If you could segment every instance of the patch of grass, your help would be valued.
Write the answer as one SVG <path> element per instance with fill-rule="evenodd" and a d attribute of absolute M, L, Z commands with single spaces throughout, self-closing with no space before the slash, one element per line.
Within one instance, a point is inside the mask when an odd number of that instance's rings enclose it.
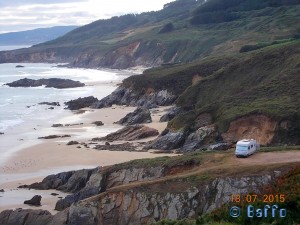
<path fill-rule="evenodd" d="M 273 147 L 261 147 L 259 151 L 260 152 L 270 152 L 285 151 L 292 151 L 292 150 L 296 151 L 300 151 L 300 146 L 275 146 Z"/>

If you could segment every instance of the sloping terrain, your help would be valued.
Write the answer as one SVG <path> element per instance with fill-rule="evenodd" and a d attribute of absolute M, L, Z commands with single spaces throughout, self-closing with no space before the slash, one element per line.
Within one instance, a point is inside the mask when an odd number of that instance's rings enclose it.
<path fill-rule="evenodd" d="M 79 28 L 60 38 L 49 42 L 37 45 L 29 49 L 0 53 L 0 62 L 69 62 L 72 66 L 87 67 L 100 67 L 125 68 L 139 65 L 148 66 L 155 66 L 167 63 L 190 62 L 211 55 L 227 54 L 233 52 L 239 52 L 242 47 L 246 45 L 267 44 L 273 41 L 299 37 L 300 24 L 294 21 L 300 21 L 300 8 L 298 1 L 283 1 L 279 0 L 263 2 L 255 1 L 256 7 L 248 7 L 250 0 L 235 1 L 233 5 L 222 5 L 222 1 L 212 0 L 206 2 L 191 0 L 179 0 L 166 5 L 161 11 L 115 17 L 108 20 L 100 20 Z M 225 15 L 215 21 L 199 21 L 199 17 L 215 18 L 215 14 Z M 226 13 L 235 14 L 227 20 Z M 206 7 L 211 2 L 214 6 Z"/>

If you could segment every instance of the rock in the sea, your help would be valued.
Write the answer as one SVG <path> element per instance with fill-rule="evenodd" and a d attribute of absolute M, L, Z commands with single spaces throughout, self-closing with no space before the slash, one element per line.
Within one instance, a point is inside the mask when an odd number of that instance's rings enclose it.
<path fill-rule="evenodd" d="M 34 195 L 36 196 L 32 197 L 32 199 L 24 201 L 24 204 L 32 205 L 36 206 L 40 206 L 41 205 L 41 201 L 42 197 L 39 195 Z"/>
<path fill-rule="evenodd" d="M 184 141 L 184 133 L 180 132 L 181 131 L 175 132 L 169 131 L 169 132 L 162 136 L 160 136 L 150 143 L 143 148 L 145 149 L 149 149 L 168 150 L 172 150 L 181 147 Z"/>
<path fill-rule="evenodd" d="M 67 105 L 67 109 L 74 110 L 76 110 L 84 108 L 89 107 L 94 104 L 94 103 L 98 101 L 98 99 L 92 96 L 87 97 L 81 98 L 80 98 L 66 102 L 65 103 L 66 107 Z"/>
<path fill-rule="evenodd" d="M 118 141 L 122 140 L 129 141 L 137 140 L 150 137 L 159 135 L 159 134 L 158 130 L 142 125 L 134 125 L 130 126 L 127 126 L 102 138 L 93 138 L 92 141 Z"/>
<path fill-rule="evenodd" d="M 80 143 L 76 141 L 75 141 L 70 141 L 66 144 L 69 145 L 76 145 Z"/>
<path fill-rule="evenodd" d="M 58 102 L 41 102 L 37 104 L 42 105 L 56 106 L 60 106 L 60 103 Z"/>
<path fill-rule="evenodd" d="M 144 123 L 148 123 L 152 122 L 150 110 L 146 108 L 138 107 L 135 111 L 128 114 L 123 118 L 116 122 L 117 124 L 126 125 L 132 125 Z"/>
<path fill-rule="evenodd" d="M 96 121 L 91 124 L 95 124 L 97 126 L 103 126 L 105 124 L 101 121 Z"/>
<path fill-rule="evenodd" d="M 16 65 L 16 68 L 24 68 L 24 66 L 22 65 Z"/>
<path fill-rule="evenodd" d="M 49 136 L 39 137 L 37 138 L 39 139 L 52 139 L 61 138 L 72 137 L 69 135 L 47 135 Z"/>
<path fill-rule="evenodd" d="M 53 124 L 52 127 L 63 127 L 63 124 Z"/>
<path fill-rule="evenodd" d="M 1 189 L 0 192 L 4 192 L 4 189 Z"/>
<path fill-rule="evenodd" d="M 45 85 L 46 88 L 55 88 L 60 89 L 69 88 L 82 87 L 86 85 L 78 81 L 75 81 L 68 79 L 55 78 L 43 79 L 34 80 L 32 79 L 24 78 L 10 83 L 5 84 L 8 85 L 10 87 L 36 87 L 40 86 Z"/>
<path fill-rule="evenodd" d="M 5 133 L 1 132 L 0 131 L 0 135 L 3 135 Z"/>
<path fill-rule="evenodd" d="M 171 120 L 176 116 L 182 112 L 183 112 L 182 108 L 178 107 L 173 107 L 171 108 L 170 108 L 166 114 L 165 114 L 160 118 L 160 122 L 167 122 Z"/>

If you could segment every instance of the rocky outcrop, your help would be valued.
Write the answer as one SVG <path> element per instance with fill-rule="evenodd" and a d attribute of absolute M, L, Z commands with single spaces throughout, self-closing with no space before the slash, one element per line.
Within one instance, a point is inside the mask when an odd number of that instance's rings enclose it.
<path fill-rule="evenodd" d="M 71 88 L 82 87 L 86 85 L 78 81 L 74 81 L 69 79 L 51 78 L 47 79 L 40 79 L 36 80 L 25 78 L 9 83 L 5 84 L 8 85 L 10 87 L 36 87 L 45 85 L 46 88 L 55 88 L 60 89 Z"/>
<path fill-rule="evenodd" d="M 24 203 L 25 204 L 37 206 L 40 206 L 41 205 L 41 201 L 42 197 L 40 195 L 36 195 L 32 197 L 33 198 L 29 200 L 25 200 Z"/>
<path fill-rule="evenodd" d="M 37 138 L 39 139 L 50 139 L 63 138 L 72 137 L 69 135 L 47 135 L 49 136 L 39 137 Z"/>
<path fill-rule="evenodd" d="M 129 113 L 123 118 L 116 122 L 117 124 L 126 125 L 132 125 L 144 123 L 151 123 L 152 121 L 150 110 L 146 108 L 139 107 L 133 112 Z"/>
<path fill-rule="evenodd" d="M 67 225 L 68 214 L 67 210 L 66 212 L 60 212 L 54 215 L 51 215 L 51 213 L 45 210 L 41 210 L 21 209 L 17 209 L 15 210 L 6 210 L 1 212 L 0 215 L 0 224 L 3 225 Z"/>
<path fill-rule="evenodd" d="M 97 126 L 103 126 L 105 124 L 101 121 L 96 121 L 91 124 L 95 124 Z"/>
<path fill-rule="evenodd" d="M 88 96 L 90 97 L 77 98 L 79 99 L 72 100 L 64 103 L 67 107 L 65 108 L 72 110 L 76 110 L 92 106 L 94 104 L 98 101 L 98 99 L 92 96 Z"/>
<path fill-rule="evenodd" d="M 172 150 L 181 147 L 184 141 L 184 133 L 180 132 L 181 131 L 176 132 L 170 131 L 165 132 L 167 133 L 163 132 L 162 135 L 157 138 L 144 147 L 144 149 L 149 149 L 168 150 Z"/>
<path fill-rule="evenodd" d="M 102 138 L 93 138 L 92 141 L 121 141 L 119 140 L 130 141 L 137 140 L 150 137 L 156 136 L 159 134 L 158 130 L 142 125 L 135 125 L 131 126 L 127 126 Z"/>
<path fill-rule="evenodd" d="M 114 104 L 120 105 L 139 106 L 146 108 L 154 108 L 158 106 L 165 106 L 173 104 L 177 97 L 171 93 L 166 90 L 159 90 L 161 91 L 147 93 L 147 92 L 141 94 L 137 94 L 134 90 L 132 90 L 129 88 L 122 87 L 118 87 L 116 90 L 109 95 L 92 105 L 93 108 L 100 108 L 109 107 L 113 105 Z"/>
<path fill-rule="evenodd" d="M 160 119 L 160 122 L 167 122 L 173 119 L 174 117 L 183 112 L 183 109 L 179 107 L 175 107 L 177 106 L 170 108 L 167 113 L 163 115 Z"/>
<path fill-rule="evenodd" d="M 260 194 L 263 186 L 272 184 L 276 176 L 274 173 L 264 174 L 265 175 L 238 177 L 217 178 L 207 182 L 193 186 L 174 183 L 173 185 L 177 188 L 171 190 L 168 186 L 161 183 L 160 189 L 154 185 L 138 187 L 128 190 L 117 190 L 108 192 L 93 198 L 87 201 L 79 202 L 71 206 L 69 212 L 69 225 L 77 225 L 79 220 L 82 224 L 94 225 L 98 224 L 113 225 L 130 224 L 134 225 L 143 224 L 150 224 L 163 219 L 173 219 L 178 220 L 186 218 L 192 218 L 205 213 L 210 212 L 215 209 L 230 201 L 230 196 L 234 193 L 246 194 L 250 192 Z M 169 183 L 170 187 L 173 183 Z"/>
<path fill-rule="evenodd" d="M 210 126 L 205 126 L 200 128 L 194 132 L 190 133 L 186 139 L 184 144 L 181 149 L 181 151 L 186 152 L 194 151 L 195 150 L 200 148 L 206 144 L 210 143 L 210 142 L 214 141 L 214 140 L 216 136 L 216 129 L 214 125 L 208 125 Z"/>
<path fill-rule="evenodd" d="M 216 144 L 209 145 L 207 149 L 210 150 L 227 150 L 233 146 L 229 143 L 218 143 Z"/>

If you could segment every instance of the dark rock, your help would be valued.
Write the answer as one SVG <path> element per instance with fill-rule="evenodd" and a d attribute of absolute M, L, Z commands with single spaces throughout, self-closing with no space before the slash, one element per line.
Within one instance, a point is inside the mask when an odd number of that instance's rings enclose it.
<path fill-rule="evenodd" d="M 61 138 L 72 137 L 69 135 L 47 135 L 49 136 L 39 137 L 37 138 L 39 139 L 52 139 Z"/>
<path fill-rule="evenodd" d="M 77 110 L 83 108 L 89 107 L 94 104 L 94 103 L 98 101 L 98 99 L 92 96 L 87 97 L 81 98 L 80 98 L 63 103 L 67 106 L 67 109 L 73 110 Z"/>
<path fill-rule="evenodd" d="M 55 107 L 50 107 L 47 109 L 53 110 L 54 108 Z"/>
<path fill-rule="evenodd" d="M 158 135 L 159 133 L 156 129 L 147 127 L 148 126 L 140 125 L 135 125 L 131 126 L 127 126 L 102 138 L 93 138 L 92 141 L 118 141 L 122 140 L 129 141 L 137 140 L 154 136 Z"/>
<path fill-rule="evenodd" d="M 40 210 L 22 209 L 17 209 L 15 210 L 6 210 L 1 212 L 0 215 L 0 224 L 3 225 L 55 225 L 51 222 L 54 216 L 48 211 L 44 210 Z M 55 221 L 57 225 L 63 225 L 63 223 L 58 223 L 58 221 Z"/>
<path fill-rule="evenodd" d="M 74 81 L 69 79 L 51 78 L 47 79 L 40 79 L 36 80 L 25 78 L 24 78 L 10 83 L 5 84 L 11 87 L 36 87 L 40 86 L 45 85 L 46 88 L 56 88 L 60 89 L 69 88 L 82 87 L 86 85 L 78 81 Z"/>
<path fill-rule="evenodd" d="M 123 118 L 116 122 L 117 124 L 126 125 L 133 125 L 143 123 L 148 123 L 152 122 L 150 110 L 145 108 L 139 107 L 135 110 L 135 111 L 128 114 Z"/>
<path fill-rule="evenodd" d="M 42 197 L 39 195 L 35 195 L 32 199 L 24 201 L 24 204 L 34 205 L 35 206 L 39 206 L 41 205 L 41 201 Z"/>
<path fill-rule="evenodd" d="M 107 146 L 110 146 L 110 143 L 109 142 L 105 142 L 106 147 Z"/>
<path fill-rule="evenodd" d="M 144 149 L 150 149 L 169 150 L 176 149 L 180 147 L 181 147 L 184 141 L 184 134 L 181 132 L 171 132 L 171 131 L 166 134 L 157 138 L 144 147 Z"/>
<path fill-rule="evenodd" d="M 196 131 L 190 134 L 189 135 L 186 139 L 184 144 L 180 150 L 184 152 L 188 152 L 193 151 L 200 148 L 204 145 L 208 143 L 210 143 L 215 140 L 216 136 L 216 130 L 214 125 L 209 125 L 211 126 L 205 126 L 200 128 Z"/>
<path fill-rule="evenodd" d="M 16 65 L 16 68 L 24 68 L 24 66 L 22 65 Z"/>
<path fill-rule="evenodd" d="M 167 122 L 173 119 L 174 117 L 183 112 L 183 110 L 179 107 L 174 107 L 170 108 L 166 114 L 165 114 L 160 118 L 160 122 Z"/>
<path fill-rule="evenodd" d="M 4 189 L 0 189 L 0 192 L 4 192 Z"/>
<path fill-rule="evenodd" d="M 101 150 L 118 151 L 130 151 L 128 152 L 135 151 L 144 151 L 142 150 L 137 150 L 137 148 L 136 144 L 130 143 L 125 143 L 121 144 L 117 144 L 103 145 L 97 145 L 93 148 L 97 150 Z"/>
<path fill-rule="evenodd" d="M 66 127 L 73 126 L 83 125 L 83 123 L 76 123 L 72 124 L 65 124 Z"/>
<path fill-rule="evenodd" d="M 34 183 L 30 185 L 24 185 L 18 187 L 20 188 L 26 188 L 42 190 L 56 189 L 65 192 L 76 192 L 80 190 L 85 186 L 91 175 L 95 170 L 93 169 L 81 169 L 83 170 L 74 171 L 64 172 L 54 175 L 50 175 L 43 179 L 42 182 Z"/>
<path fill-rule="evenodd" d="M 105 124 L 101 121 L 96 121 L 91 124 L 95 124 L 97 126 L 103 126 Z"/>
<path fill-rule="evenodd" d="M 60 194 L 55 193 L 51 193 L 52 196 L 58 196 Z"/>
<path fill-rule="evenodd" d="M 52 127 L 63 127 L 63 124 L 53 124 Z"/>
<path fill-rule="evenodd" d="M 41 102 L 37 104 L 42 105 L 56 106 L 60 106 L 60 103 L 58 102 Z"/>
<path fill-rule="evenodd" d="M 99 108 L 110 107 L 114 104 L 121 105 L 126 105 L 142 107 L 150 109 L 151 108 L 155 108 L 158 106 L 162 106 L 169 105 L 173 104 L 177 97 L 174 95 L 165 90 L 164 90 L 157 92 L 138 94 L 132 90 L 128 88 L 123 87 L 119 87 L 113 92 L 109 95 L 92 105 L 93 108 Z"/>
<path fill-rule="evenodd" d="M 76 141 L 75 141 L 70 141 L 66 144 L 69 145 L 76 145 L 80 143 Z"/>
<path fill-rule="evenodd" d="M 209 145 L 207 149 L 210 150 L 227 150 L 231 148 L 231 144 L 227 143 L 216 143 L 218 144 Z"/>
<path fill-rule="evenodd" d="M 4 135 L 4 133 L 2 132 L 0 132 L 0 135 Z"/>

